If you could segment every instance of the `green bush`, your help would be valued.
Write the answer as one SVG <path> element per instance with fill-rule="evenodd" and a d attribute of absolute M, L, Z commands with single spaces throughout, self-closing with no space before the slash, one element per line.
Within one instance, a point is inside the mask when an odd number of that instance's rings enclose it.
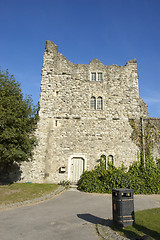
<path fill-rule="evenodd" d="M 136 162 L 132 164 L 126 173 L 124 166 L 117 168 L 110 163 L 108 163 L 108 167 L 106 171 L 105 166 L 105 159 L 103 156 L 98 160 L 99 164 L 94 170 L 90 171 L 85 171 L 82 175 L 78 183 L 78 189 L 85 192 L 111 193 L 113 188 L 128 188 L 133 189 L 135 194 L 156 194 L 160 193 L 160 172 L 158 167 L 155 163 L 150 155 L 147 155 L 145 161 L 145 165 L 143 161 Z"/>
<path fill-rule="evenodd" d="M 96 171 L 97 170 L 93 170 L 91 171 L 85 171 L 82 176 L 78 183 L 78 189 L 83 191 L 86 192 L 101 192 L 101 180 L 100 180 L 98 175 Z"/>

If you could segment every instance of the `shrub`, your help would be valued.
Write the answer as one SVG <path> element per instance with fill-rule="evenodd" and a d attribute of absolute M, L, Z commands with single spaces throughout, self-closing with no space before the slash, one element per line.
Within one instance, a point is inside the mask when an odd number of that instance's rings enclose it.
<path fill-rule="evenodd" d="M 158 167 L 155 163 L 153 159 L 149 153 L 147 158 L 146 156 L 145 163 L 141 161 L 136 162 L 131 165 L 128 172 L 126 172 L 124 166 L 117 168 L 111 163 L 108 163 L 108 167 L 106 171 L 105 169 L 104 158 L 98 159 L 99 165 L 95 167 L 95 169 L 91 171 L 85 171 L 82 175 L 78 183 L 78 189 L 85 192 L 111 193 L 113 188 L 128 188 L 133 189 L 135 194 L 155 194 L 160 193 L 160 172 Z"/>
<path fill-rule="evenodd" d="M 83 191 L 86 192 L 101 192 L 101 186 L 102 188 L 101 182 L 98 175 L 96 170 L 91 170 L 93 171 L 86 171 L 83 173 L 81 178 L 78 183 L 78 189 Z"/>

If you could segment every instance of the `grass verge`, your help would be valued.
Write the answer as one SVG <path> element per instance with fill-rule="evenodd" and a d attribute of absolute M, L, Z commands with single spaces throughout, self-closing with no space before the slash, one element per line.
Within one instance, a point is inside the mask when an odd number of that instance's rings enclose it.
<path fill-rule="evenodd" d="M 136 239 L 141 237 L 142 236 L 147 235 L 151 237 L 155 240 L 160 240 L 160 208 L 153 208 L 155 209 L 151 209 L 135 212 L 135 223 L 133 226 L 129 226 L 120 230 L 118 229 L 123 236 L 125 236 L 131 239 Z"/>
<path fill-rule="evenodd" d="M 5 205 L 14 203 L 21 202 L 28 200 L 34 199 L 43 196 L 52 192 L 58 188 L 58 185 L 54 184 L 45 184 L 27 183 L 13 183 L 15 184 L 7 185 L 1 185 L 0 188 L 0 205 Z"/>

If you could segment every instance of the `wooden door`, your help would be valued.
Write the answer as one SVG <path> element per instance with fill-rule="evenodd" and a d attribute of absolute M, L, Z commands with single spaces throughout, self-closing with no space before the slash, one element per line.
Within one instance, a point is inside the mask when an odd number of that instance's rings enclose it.
<path fill-rule="evenodd" d="M 71 163 L 70 176 L 70 182 L 73 183 L 77 183 L 81 176 L 84 171 L 84 159 L 80 157 L 74 157 L 71 159 Z"/>

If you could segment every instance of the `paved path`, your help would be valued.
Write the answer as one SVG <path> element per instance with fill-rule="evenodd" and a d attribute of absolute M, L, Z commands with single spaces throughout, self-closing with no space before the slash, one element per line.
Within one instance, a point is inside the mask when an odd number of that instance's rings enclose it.
<path fill-rule="evenodd" d="M 102 239 L 97 235 L 95 224 L 100 223 L 103 219 L 107 219 L 112 217 L 112 210 L 111 195 L 107 194 L 93 194 L 83 193 L 78 191 L 70 190 L 66 191 L 55 197 L 42 203 L 30 206 L 26 206 L 6 211 L 0 212 L 0 240 L 63 240 L 98 240 Z M 160 207 L 160 196 L 156 195 L 149 196 L 135 196 L 135 210 L 138 210 L 148 208 Z"/>

